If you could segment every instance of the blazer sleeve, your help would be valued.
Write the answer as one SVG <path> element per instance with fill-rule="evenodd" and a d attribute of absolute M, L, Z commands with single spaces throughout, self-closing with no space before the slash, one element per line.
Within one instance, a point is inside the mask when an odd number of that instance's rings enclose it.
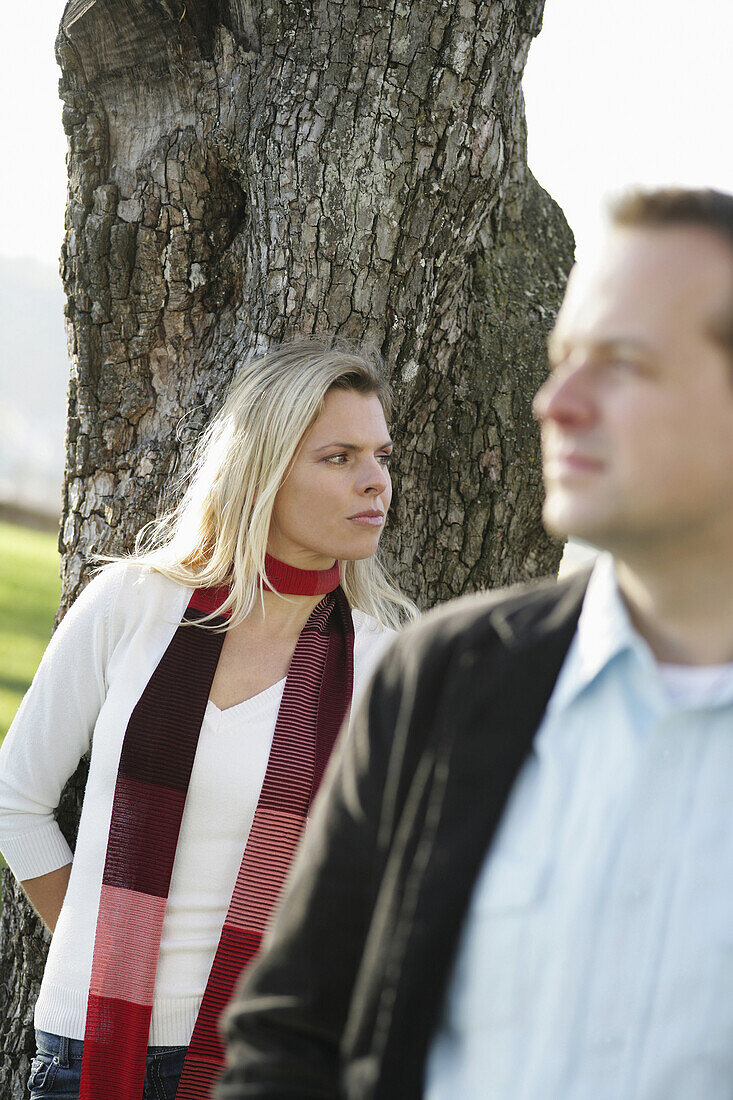
<path fill-rule="evenodd" d="M 260 957 L 246 975 L 223 1021 L 229 1044 L 228 1063 L 217 1088 L 217 1100 L 252 1097 L 298 1100 L 339 1097 L 339 1047 L 372 914 L 384 856 L 383 834 L 385 795 L 401 713 L 403 689 L 395 647 L 386 652 L 370 685 L 355 710 L 348 733 L 342 735 L 314 807 L 304 840 L 294 861 Z"/>
<path fill-rule="evenodd" d="M 122 573 L 121 567 L 112 567 L 93 579 L 68 611 L 53 636 L 0 749 L 0 848 L 15 877 L 21 880 L 37 877 L 71 862 L 72 853 L 53 816 L 64 786 L 89 748 L 92 730 L 106 693 L 106 665 L 111 645 L 110 628 L 111 611 Z"/>

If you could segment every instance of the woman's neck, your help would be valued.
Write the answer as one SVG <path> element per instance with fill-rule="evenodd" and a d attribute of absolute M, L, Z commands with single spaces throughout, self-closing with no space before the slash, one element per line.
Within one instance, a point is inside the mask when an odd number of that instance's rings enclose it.
<path fill-rule="evenodd" d="M 250 626 L 256 629 L 265 629 L 269 635 L 284 637 L 299 634 L 316 606 L 322 601 L 327 593 L 334 590 L 340 582 L 339 563 L 334 561 L 327 569 L 309 569 L 284 562 L 267 553 L 265 563 L 266 579 L 275 591 L 262 583 L 261 600 L 257 601 L 249 617 Z"/>
<path fill-rule="evenodd" d="M 263 589 L 261 596 L 256 602 L 247 620 L 251 627 L 260 630 L 264 629 L 269 634 L 275 636 L 298 636 L 310 617 L 314 609 L 324 598 L 324 594 L 306 595 L 281 595 Z"/>

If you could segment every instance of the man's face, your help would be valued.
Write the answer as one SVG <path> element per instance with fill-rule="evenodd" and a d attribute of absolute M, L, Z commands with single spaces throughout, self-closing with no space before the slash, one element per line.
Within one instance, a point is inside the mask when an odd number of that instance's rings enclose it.
<path fill-rule="evenodd" d="M 659 229 L 613 229 L 599 261 L 588 269 L 575 268 L 549 345 L 553 372 L 535 397 L 535 414 L 540 423 L 546 496 L 543 519 L 550 532 L 562 536 L 571 534 L 621 554 L 627 547 L 725 523 L 733 533 L 733 366 L 729 353 L 714 339 L 714 329 L 733 307 L 733 264 L 729 247 L 705 229 L 679 227 Z"/>

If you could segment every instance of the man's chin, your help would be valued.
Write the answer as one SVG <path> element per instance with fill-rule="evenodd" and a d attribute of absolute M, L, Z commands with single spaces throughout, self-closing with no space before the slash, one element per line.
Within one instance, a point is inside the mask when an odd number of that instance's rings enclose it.
<path fill-rule="evenodd" d="M 562 540 L 573 538 L 599 545 L 603 544 L 603 533 L 608 526 L 598 514 L 592 514 L 590 510 L 572 505 L 568 502 L 558 502 L 548 499 L 543 508 L 543 524 L 549 535 Z"/>

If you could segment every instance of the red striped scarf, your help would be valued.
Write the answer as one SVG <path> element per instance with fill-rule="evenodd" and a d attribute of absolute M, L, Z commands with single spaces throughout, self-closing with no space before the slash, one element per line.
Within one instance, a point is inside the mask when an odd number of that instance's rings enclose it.
<path fill-rule="evenodd" d="M 197 742 L 225 634 L 190 626 L 220 606 L 227 590 L 198 590 L 192 597 L 183 619 L 133 711 L 125 733 L 116 784 L 98 914 L 84 1042 L 79 1100 L 141 1100 L 158 956 L 177 841 Z M 264 780 L 232 897 L 184 1065 L 176 1100 L 207 1100 L 224 1058 L 217 1027 L 219 1016 L 230 997 L 239 974 L 256 955 L 336 737 L 351 700 L 353 681 L 353 627 L 349 605 L 340 586 L 317 605 L 300 635 L 287 676 Z M 338 567 L 324 573 L 291 569 L 267 557 L 266 575 L 280 593 L 318 594 L 338 586 Z"/>

